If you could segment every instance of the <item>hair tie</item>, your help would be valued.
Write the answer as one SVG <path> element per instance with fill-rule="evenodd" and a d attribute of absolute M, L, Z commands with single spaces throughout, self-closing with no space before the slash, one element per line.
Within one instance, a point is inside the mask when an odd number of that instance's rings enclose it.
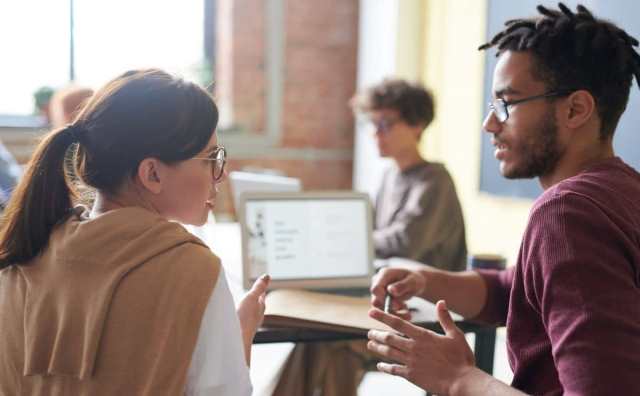
<path fill-rule="evenodd" d="M 85 132 L 84 128 L 80 127 L 79 125 L 73 124 L 68 124 L 64 132 L 70 139 L 71 144 L 72 143 L 79 143 L 81 142 L 83 133 Z"/>

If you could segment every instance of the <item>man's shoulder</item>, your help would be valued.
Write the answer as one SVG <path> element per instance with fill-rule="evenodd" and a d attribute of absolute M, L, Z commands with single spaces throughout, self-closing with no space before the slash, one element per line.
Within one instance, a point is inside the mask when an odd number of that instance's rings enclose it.
<path fill-rule="evenodd" d="M 534 203 L 530 211 L 525 240 L 550 237 L 564 239 L 587 232 L 596 237 L 598 235 L 617 236 L 635 235 L 640 224 L 640 178 L 634 170 L 619 160 L 589 169 L 573 177 L 563 180 L 545 191 Z"/>
<path fill-rule="evenodd" d="M 426 161 L 423 165 L 423 169 L 430 172 L 435 173 L 444 173 L 448 174 L 449 173 L 447 169 L 445 164 L 441 162 L 430 161 Z"/>
<path fill-rule="evenodd" d="M 546 190 L 534 203 L 533 211 L 565 202 L 586 200 L 595 206 L 608 208 L 619 207 L 624 207 L 640 201 L 640 174 L 616 157 L 593 166 L 577 175 L 563 180 Z"/>
<path fill-rule="evenodd" d="M 545 225 L 545 227 L 555 224 L 559 224 L 559 220 L 566 220 L 570 213 L 571 217 L 580 216 L 593 216 L 600 212 L 606 212 L 607 202 L 606 195 L 595 193 L 589 189 L 570 187 L 557 185 L 547 190 L 534 202 L 529 214 L 528 229 Z"/>
<path fill-rule="evenodd" d="M 411 173 L 413 177 L 419 180 L 430 181 L 445 181 L 452 180 L 451 176 L 444 163 L 437 162 L 425 162 L 417 166 L 413 169 Z"/>

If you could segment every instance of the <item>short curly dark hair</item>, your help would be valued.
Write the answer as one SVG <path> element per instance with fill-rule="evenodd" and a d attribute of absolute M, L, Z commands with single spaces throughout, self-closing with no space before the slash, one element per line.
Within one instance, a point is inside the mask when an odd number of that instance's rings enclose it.
<path fill-rule="evenodd" d="M 620 117 L 627 106 L 631 84 L 634 76 L 640 86 L 640 57 L 633 47 L 638 45 L 638 41 L 611 22 L 595 18 L 591 12 L 582 5 L 578 5 L 576 14 L 560 2 L 557 10 L 549 9 L 541 5 L 536 6 L 541 15 L 535 18 L 510 20 L 505 23 L 506 28 L 494 36 L 491 41 L 479 47 L 480 51 L 497 46 L 497 56 L 506 51 L 528 51 L 532 54 L 534 63 L 533 75 L 547 85 L 549 91 L 563 91 L 586 90 L 594 97 L 601 122 L 600 138 L 605 140 L 613 135 Z"/>
<path fill-rule="evenodd" d="M 420 84 L 415 83 L 411 83 L 401 79 L 385 79 L 380 83 L 371 87 L 360 94 L 356 95 L 352 101 L 353 110 L 368 112 L 376 110 L 389 109 L 395 110 L 399 112 L 401 118 L 408 124 L 412 126 L 417 126 L 422 125 L 425 127 L 431 123 L 434 117 L 434 101 L 430 92 Z"/>

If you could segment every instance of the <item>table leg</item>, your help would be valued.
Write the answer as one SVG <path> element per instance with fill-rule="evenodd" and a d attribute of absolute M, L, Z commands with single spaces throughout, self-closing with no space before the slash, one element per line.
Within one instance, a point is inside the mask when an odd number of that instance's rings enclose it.
<path fill-rule="evenodd" d="M 474 350 L 477 367 L 489 374 L 492 375 L 493 371 L 495 347 L 496 335 L 496 331 L 495 327 L 490 329 L 486 329 L 480 330 L 475 333 L 475 346 Z"/>

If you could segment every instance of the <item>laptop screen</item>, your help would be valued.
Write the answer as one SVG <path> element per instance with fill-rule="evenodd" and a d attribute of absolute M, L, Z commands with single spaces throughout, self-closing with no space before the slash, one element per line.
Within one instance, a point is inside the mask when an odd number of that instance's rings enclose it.
<path fill-rule="evenodd" d="M 233 199 L 234 206 L 236 213 L 240 213 L 240 204 L 241 196 L 248 192 L 297 192 L 301 191 L 302 187 L 301 181 L 296 178 L 272 175 L 247 172 L 234 171 L 229 173 L 229 178 Z"/>
<path fill-rule="evenodd" d="M 371 244 L 371 212 L 368 195 L 356 193 L 264 193 L 248 195 L 243 202 L 242 232 L 243 236 L 243 266 L 250 285 L 259 276 L 266 273 L 271 276 L 274 287 L 296 287 L 341 288 L 367 285 L 371 274 L 372 249 Z"/>

